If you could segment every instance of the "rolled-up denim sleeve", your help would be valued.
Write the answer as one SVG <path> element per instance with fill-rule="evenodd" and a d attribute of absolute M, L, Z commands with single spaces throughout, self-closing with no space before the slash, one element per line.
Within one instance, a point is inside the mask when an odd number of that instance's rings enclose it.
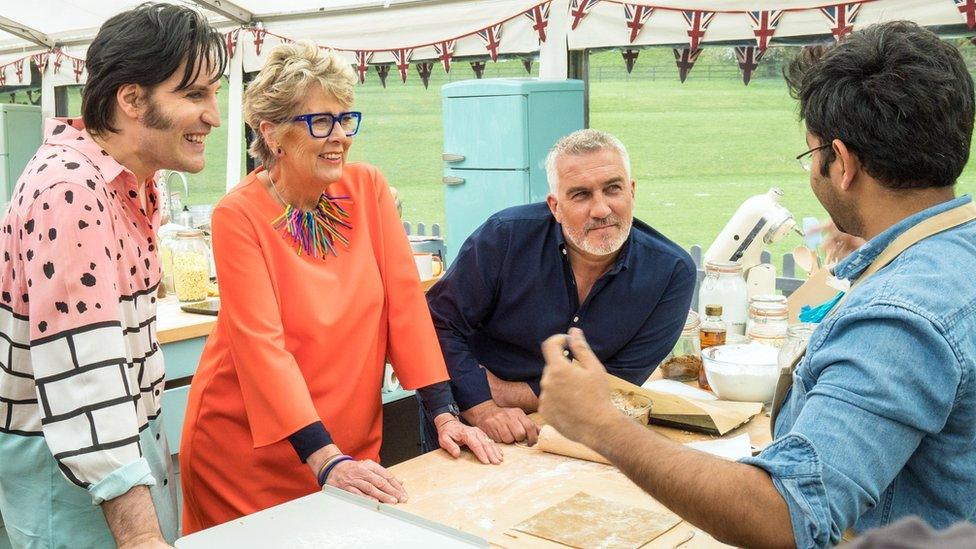
<path fill-rule="evenodd" d="M 789 507 L 797 548 L 816 547 L 838 544 L 844 531 L 855 526 L 860 516 L 880 504 L 884 493 L 904 467 L 926 435 L 942 430 L 954 403 L 962 373 L 950 344 L 934 324 L 915 312 L 893 305 L 872 305 L 829 320 L 828 333 L 796 375 L 790 397 L 792 409 L 798 409 L 791 427 L 757 457 L 742 460 L 767 471 Z"/>
<path fill-rule="evenodd" d="M 831 533 L 831 521 L 828 510 L 827 493 L 823 482 L 822 465 L 816 450 L 812 443 L 803 435 L 792 433 L 777 440 L 769 446 L 759 456 L 746 458 L 739 461 L 764 469 L 770 476 L 776 489 L 787 503 L 794 532 L 795 543 L 798 548 L 817 547 L 826 546 L 835 536 Z"/>

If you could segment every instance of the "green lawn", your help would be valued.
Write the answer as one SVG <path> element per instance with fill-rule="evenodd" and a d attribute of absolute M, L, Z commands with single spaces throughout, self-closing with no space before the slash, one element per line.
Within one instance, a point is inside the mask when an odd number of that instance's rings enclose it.
<path fill-rule="evenodd" d="M 685 83 L 679 83 L 670 50 L 653 49 L 642 51 L 633 75 L 626 75 L 619 52 L 609 51 L 590 55 L 590 126 L 616 134 L 629 147 L 634 176 L 638 183 L 636 215 L 684 246 L 709 244 L 742 200 L 776 185 L 785 190 L 784 204 L 798 217 L 825 215 L 808 187 L 808 176 L 793 159 L 806 149 L 802 126 L 796 119 L 795 108 L 774 60 L 764 66 L 763 74 L 745 87 L 733 72 L 735 66 L 725 49 L 707 49 Z M 366 84 L 357 88 L 357 107 L 364 112 L 363 127 L 351 151 L 351 159 L 368 161 L 378 166 L 402 195 L 405 220 L 443 223 L 445 216 L 442 183 L 442 132 L 440 86 L 449 80 L 437 64 L 428 89 L 424 89 L 413 67 L 405 85 L 393 69 L 383 89 L 374 71 L 369 74 Z M 223 194 L 226 141 L 226 125 L 213 133 L 207 143 L 207 170 L 191 177 L 190 204 L 215 202 Z M 489 65 L 485 77 L 526 75 L 519 60 Z M 976 169 L 970 163 L 958 183 L 959 194 L 976 192 Z M 466 61 L 454 64 L 450 80 L 474 77 Z M 796 237 L 773 249 L 781 254 L 799 243 Z M 73 115 L 80 109 L 76 92 L 69 101 Z M 222 94 L 222 116 L 226 122 L 226 85 Z"/>

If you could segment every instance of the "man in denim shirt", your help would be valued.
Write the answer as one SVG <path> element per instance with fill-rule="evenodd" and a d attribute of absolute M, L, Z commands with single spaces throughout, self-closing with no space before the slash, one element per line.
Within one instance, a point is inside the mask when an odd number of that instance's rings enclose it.
<path fill-rule="evenodd" d="M 543 344 L 548 366 L 542 380 L 541 410 L 557 429 L 603 454 L 656 499 L 722 541 L 736 545 L 818 547 L 836 544 L 849 529 L 856 533 L 916 514 L 936 528 L 973 518 L 976 507 L 976 295 L 976 222 L 971 219 L 916 243 L 860 284 L 865 270 L 898 235 L 945 211 L 970 208 L 971 197 L 954 198 L 953 186 L 968 158 L 974 115 L 973 82 L 957 49 L 914 23 L 896 22 L 859 30 L 831 50 L 806 51 L 792 63 L 786 75 L 806 125 L 810 160 L 812 189 L 840 229 L 868 241 L 836 267 L 835 274 L 855 284 L 845 302 L 815 330 L 775 425 L 776 440 L 758 456 L 733 463 L 689 450 L 626 420 L 609 405 L 602 368 L 577 329 Z M 567 343 L 584 368 L 573 367 L 563 355 Z"/>

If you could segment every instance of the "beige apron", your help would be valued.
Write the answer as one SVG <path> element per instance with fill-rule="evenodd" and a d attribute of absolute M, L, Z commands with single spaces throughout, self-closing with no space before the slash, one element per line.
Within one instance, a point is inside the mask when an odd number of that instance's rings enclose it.
<path fill-rule="evenodd" d="M 926 219 L 903 233 L 891 242 L 877 257 L 845 294 L 828 313 L 828 317 L 837 311 L 856 286 L 887 265 L 907 249 L 926 238 L 976 219 L 976 203 L 972 202 L 956 207 Z M 774 439 L 776 420 L 780 409 L 793 382 L 793 372 L 805 355 L 807 348 L 805 343 L 797 356 L 789 365 L 781 370 L 774 396 L 771 412 L 770 429 Z"/>

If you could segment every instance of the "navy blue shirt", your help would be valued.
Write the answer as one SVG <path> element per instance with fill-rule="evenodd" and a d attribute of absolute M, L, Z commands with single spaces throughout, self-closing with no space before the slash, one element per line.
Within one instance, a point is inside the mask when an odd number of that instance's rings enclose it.
<path fill-rule="evenodd" d="M 646 224 L 634 218 L 632 230 L 613 266 L 596 282 L 581 305 L 562 230 L 544 202 L 509 208 L 492 216 L 468 238 L 448 272 L 426 293 L 458 406 L 463 411 L 492 398 L 483 366 L 502 380 L 527 383 L 537 395 L 544 363 L 540 344 L 550 336 L 578 326 L 585 332 L 589 344 L 611 374 L 641 385 L 673 348 L 687 317 L 696 280 L 694 263 L 686 252 Z"/>

